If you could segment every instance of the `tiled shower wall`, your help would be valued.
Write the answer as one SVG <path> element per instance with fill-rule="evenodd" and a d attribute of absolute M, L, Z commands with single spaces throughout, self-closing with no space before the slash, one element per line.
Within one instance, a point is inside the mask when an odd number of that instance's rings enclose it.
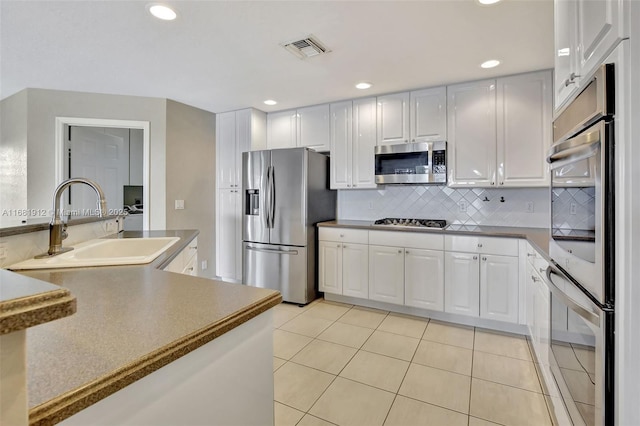
<path fill-rule="evenodd" d="M 455 189 L 444 186 L 388 185 L 379 189 L 363 190 L 340 190 L 338 194 L 338 219 L 347 220 L 374 220 L 386 217 L 444 219 L 450 224 L 471 225 L 537 227 L 544 228 L 549 227 L 550 207 L 550 196 L 548 188 L 475 189 Z M 461 211 L 460 202 L 466 203 L 466 212 Z M 529 201 L 533 203 L 533 212 L 527 211 Z"/>

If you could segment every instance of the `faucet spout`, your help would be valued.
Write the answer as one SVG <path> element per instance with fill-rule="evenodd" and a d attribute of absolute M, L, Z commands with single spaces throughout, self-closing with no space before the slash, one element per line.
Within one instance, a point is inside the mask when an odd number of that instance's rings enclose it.
<path fill-rule="evenodd" d="M 97 206 L 99 215 L 103 217 L 107 216 L 107 206 L 105 196 L 101 187 L 95 182 L 91 180 L 83 178 L 71 178 L 60 183 L 54 191 L 53 202 L 53 216 L 50 225 L 50 229 L 49 248 L 47 253 L 35 257 L 43 257 L 54 256 L 72 250 L 72 248 L 62 248 L 62 240 L 67 237 L 66 230 L 66 224 L 63 223 L 61 216 L 61 197 L 65 190 L 72 185 L 80 183 L 85 184 L 93 188 L 96 193 L 98 200 Z"/>

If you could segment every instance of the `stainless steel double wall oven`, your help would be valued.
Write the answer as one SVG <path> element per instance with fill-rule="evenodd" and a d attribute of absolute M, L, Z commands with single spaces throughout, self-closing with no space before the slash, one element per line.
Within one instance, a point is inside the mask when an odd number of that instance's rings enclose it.
<path fill-rule="evenodd" d="M 550 254 L 552 261 L 547 273 L 551 291 L 551 344 L 550 359 L 551 369 L 572 422 L 576 425 L 613 425 L 614 403 L 614 314 L 615 299 L 614 252 L 615 234 L 614 211 L 615 184 L 614 179 L 614 137 L 615 99 L 614 64 L 605 64 L 600 67 L 594 77 L 564 111 L 554 121 L 554 142 L 547 159 L 551 167 L 551 231 Z"/>

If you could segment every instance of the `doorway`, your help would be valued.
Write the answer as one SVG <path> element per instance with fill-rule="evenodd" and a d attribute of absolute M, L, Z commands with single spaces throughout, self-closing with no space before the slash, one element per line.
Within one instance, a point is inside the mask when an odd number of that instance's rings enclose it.
<path fill-rule="evenodd" d="M 56 180 L 60 182 L 71 177 L 83 177 L 97 181 L 104 190 L 110 214 L 118 214 L 126 209 L 136 211 L 125 220 L 126 229 L 137 230 L 148 230 L 150 214 L 149 209 L 149 123 L 137 121 L 57 117 L 56 122 Z M 65 196 L 66 206 L 70 211 L 78 212 L 96 209 L 95 193 L 88 187 L 76 185 L 71 187 Z"/>

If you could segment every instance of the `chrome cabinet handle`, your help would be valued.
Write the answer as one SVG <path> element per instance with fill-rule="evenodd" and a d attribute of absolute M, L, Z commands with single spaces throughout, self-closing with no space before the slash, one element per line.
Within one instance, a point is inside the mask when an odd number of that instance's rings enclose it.
<path fill-rule="evenodd" d="M 494 185 L 495 185 L 495 181 L 494 183 L 493 181 L 489 184 Z"/>
<path fill-rule="evenodd" d="M 407 249 L 405 252 L 405 254 L 409 254 L 410 253 Z"/>
<path fill-rule="evenodd" d="M 504 185 L 504 182 L 500 182 L 500 185 Z"/>
<path fill-rule="evenodd" d="M 546 269 L 544 268 L 539 268 L 539 272 L 544 274 L 545 272 L 546 274 Z"/>
<path fill-rule="evenodd" d="M 478 256 L 473 256 L 473 260 L 477 260 L 478 258 Z"/>
<path fill-rule="evenodd" d="M 402 253 L 402 250 L 398 250 L 398 253 Z"/>
<path fill-rule="evenodd" d="M 564 83 L 565 87 L 567 87 L 572 84 L 575 84 L 576 82 L 575 80 L 581 76 L 574 73 L 571 73 L 569 77 L 569 78 L 566 79 Z"/>
<path fill-rule="evenodd" d="M 482 258 L 483 261 L 487 261 L 487 258 L 485 257 Z"/>
<path fill-rule="evenodd" d="M 537 282 L 540 281 L 540 278 L 536 277 L 537 276 L 532 275 L 531 278 L 533 282 Z"/>
<path fill-rule="evenodd" d="M 482 243 L 478 243 L 477 247 L 480 248 L 484 247 L 483 246 Z"/>
<path fill-rule="evenodd" d="M 357 184 L 353 184 L 352 187 L 357 187 Z"/>
<path fill-rule="evenodd" d="M 340 237 L 343 238 L 344 236 L 344 234 L 340 234 Z"/>
<path fill-rule="evenodd" d="M 534 253 L 527 253 L 527 256 L 530 257 L 536 257 L 536 254 Z"/>

